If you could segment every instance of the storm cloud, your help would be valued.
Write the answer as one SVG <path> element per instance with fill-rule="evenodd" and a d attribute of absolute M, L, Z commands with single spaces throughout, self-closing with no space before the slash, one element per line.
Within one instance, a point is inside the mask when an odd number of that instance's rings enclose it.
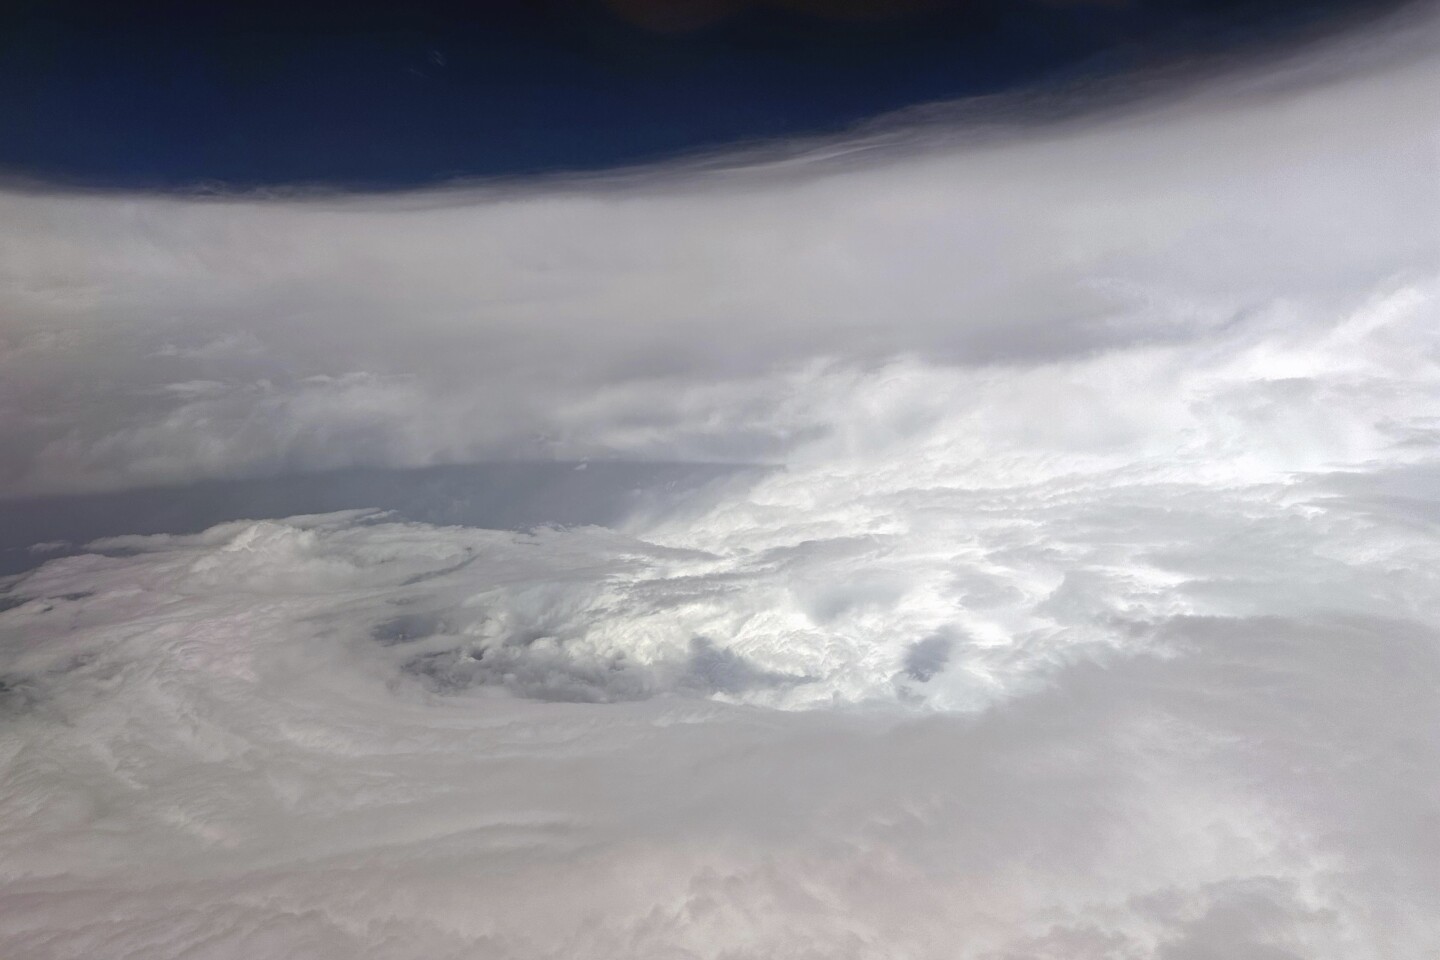
<path fill-rule="evenodd" d="M 1020 380 L 1046 368 L 1168 350 L 1208 362 L 1206 343 L 1267 336 L 1319 340 L 1340 316 L 1432 280 L 1436 249 L 1431 20 L 1414 11 L 1387 34 L 1340 38 L 1308 57 L 1216 79 L 1199 89 L 1080 120 L 1004 132 L 1004 100 L 985 108 L 1000 130 L 977 140 L 976 106 L 881 126 L 858 138 L 589 178 L 505 182 L 382 197 L 0 194 L 0 278 L 6 321 L 0 351 L 0 492 L 51 493 L 361 466 L 594 457 L 782 462 L 813 440 L 849 430 L 851 384 L 884 380 L 875 370 L 909 358 L 938 370 L 947 382 Z M 1050 403 L 1050 396 L 1031 389 L 1025 403 Z"/>
<path fill-rule="evenodd" d="M 123 196 L 14 189 L 0 196 L 0 488 L 8 498 L 337 469 L 514 460 L 681 460 L 757 464 L 590 523 L 487 530 L 366 510 L 230 520 L 200 532 L 107 536 L 82 547 L 37 543 L 34 569 L 0 584 L 0 952 L 9 957 L 971 958 L 975 960 L 1417 958 L 1440 944 L 1440 645 L 1440 315 L 1440 70 L 1434 14 L 1424 6 L 1387 24 L 1176 94 L 1051 124 L 1004 124 L 975 135 L 976 104 L 909 116 L 850 136 L 586 178 L 490 183 L 399 195 Z"/>

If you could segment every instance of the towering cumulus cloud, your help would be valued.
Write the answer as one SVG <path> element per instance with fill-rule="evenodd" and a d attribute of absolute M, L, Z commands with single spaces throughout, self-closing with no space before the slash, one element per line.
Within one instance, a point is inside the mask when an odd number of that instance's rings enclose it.
<path fill-rule="evenodd" d="M 661 459 L 757 464 L 602 525 L 506 531 L 415 523 L 376 510 L 229 522 L 198 533 L 110 537 L 64 557 L 40 543 L 32 571 L 5 581 L 0 620 L 0 954 L 7 958 L 968 958 L 972 960 L 1422 960 L 1440 943 L 1440 43 L 1428 6 L 1380 26 L 1157 98 L 1042 126 L 1004 123 L 1012 104 L 938 110 L 840 140 L 584 179 L 507 183 L 389 196 L 159 197 L 12 191 L 0 197 L 0 484 L 9 498 L 345 467 L 404 467 L 498 459 Z"/>

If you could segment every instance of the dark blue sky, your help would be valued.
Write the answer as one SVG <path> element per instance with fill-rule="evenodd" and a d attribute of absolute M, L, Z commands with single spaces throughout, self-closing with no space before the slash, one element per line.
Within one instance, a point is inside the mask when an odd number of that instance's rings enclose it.
<path fill-rule="evenodd" d="M 0 173 L 105 187 L 248 186 L 317 183 L 391 188 L 467 176 L 601 168 L 744 140 L 833 130 L 906 105 L 1065 79 L 1080 74 L 1125 72 L 1186 54 L 1291 40 L 1326 20 L 1376 4 L 1266 0 L 975 0 L 903 4 L 840 0 L 744 3 L 739 0 L 492 0 L 484 2 L 239 3 L 9 0 L 0 16 Z"/>

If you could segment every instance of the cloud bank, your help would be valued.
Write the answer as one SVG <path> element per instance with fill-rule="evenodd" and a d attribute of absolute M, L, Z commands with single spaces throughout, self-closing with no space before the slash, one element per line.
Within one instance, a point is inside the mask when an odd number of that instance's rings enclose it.
<path fill-rule="evenodd" d="M 650 457 L 783 462 L 783 470 L 740 473 L 607 526 L 541 527 L 524 533 L 413 523 L 365 511 L 222 524 L 198 534 L 110 537 L 7 582 L 0 631 L 0 945 L 5 957 L 971 958 L 975 960 L 1424 958 L 1439 941 L 1440 512 L 1436 64 L 1433 21 L 1412 14 L 1407 31 L 1354 38 L 1262 75 L 1233 76 L 1184 101 L 968 143 L 930 124 L 795 158 L 387 198 L 181 200 L 7 193 L 2 203 L 4 492 L 91 490 L 363 464 L 408 465 L 493 457 Z"/>
<path fill-rule="evenodd" d="M 1434 848 L 1440 546 L 1432 464 L 1372 473 L 1338 472 L 1277 484 L 1184 483 L 1110 473 L 988 488 L 905 486 L 857 496 L 842 482 L 791 472 L 695 514 L 647 523 L 647 539 L 603 528 L 542 529 L 529 534 L 405 524 L 357 513 L 223 525 L 199 535 L 110 538 L 21 579 L 0 622 L 5 645 L 2 942 L 11 957 L 311 956 L 448 957 L 1422 957 L 1435 941 L 1440 858 Z M 800 493 L 827 502 L 776 508 Z"/>
<path fill-rule="evenodd" d="M 1194 346 L 1284 310 L 1298 339 L 1393 291 L 1434 278 L 1436 257 L 1433 22 L 1415 12 L 1389 33 L 1337 41 L 1296 61 L 1217 79 L 1185 96 L 1060 124 L 1005 129 L 1005 103 L 986 109 L 1001 130 L 971 141 L 943 113 L 846 142 L 589 179 L 504 183 L 381 198 L 183 197 L 0 193 L 0 464 L 0 492 L 14 496 L 358 466 L 411 466 L 472 460 L 600 457 L 782 462 L 815 437 L 841 430 L 850 411 L 823 408 L 827 390 L 905 356 L 966 378 L 978 370 L 1020 371 L 1148 346 Z"/>

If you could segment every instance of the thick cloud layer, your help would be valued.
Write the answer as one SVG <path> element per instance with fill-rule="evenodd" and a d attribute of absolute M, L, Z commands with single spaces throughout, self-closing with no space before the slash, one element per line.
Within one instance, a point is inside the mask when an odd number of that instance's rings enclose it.
<path fill-rule="evenodd" d="M 1115 471 L 991 487 L 918 485 L 855 496 L 843 479 L 796 471 L 678 522 L 649 522 L 646 539 L 593 527 L 519 534 L 396 523 L 356 513 L 220 526 L 199 536 L 115 538 L 23 578 L 0 622 L 6 648 L 3 942 L 7 956 L 778 957 L 1423 957 L 1440 936 L 1435 803 L 1440 543 L 1433 496 L 1439 465 L 1261 483 L 1189 483 Z M 815 505 L 776 507 L 803 492 Z"/>
<path fill-rule="evenodd" d="M 740 473 L 605 527 L 545 527 L 522 533 L 409 523 L 366 511 L 222 524 L 197 535 L 113 536 L 8 583 L 0 624 L 0 952 L 9 957 L 973 958 L 979 960 L 1422 959 L 1440 942 L 1440 645 L 1440 342 L 1436 63 L 1431 22 L 1411 18 L 1409 32 L 1354 40 L 1182 104 L 966 145 L 926 125 L 829 158 L 387 200 L 181 201 L 9 194 L 4 200 L 6 491 L 91 489 L 312 467 L 526 455 L 650 455 L 784 460 L 783 470 Z"/>
<path fill-rule="evenodd" d="M 1005 132 L 1006 103 L 988 109 L 1001 131 L 966 144 L 977 110 L 793 152 L 569 182 L 504 184 L 377 199 L 174 198 L 0 193 L 0 494 L 54 493 L 364 465 L 405 466 L 499 458 L 602 457 L 780 462 L 809 440 L 844 428 L 849 411 L 830 408 L 828 388 L 900 356 L 917 356 L 960 377 L 1091 357 L 1115 349 L 1195 343 L 1284 311 L 1289 335 L 1300 339 L 1400 287 L 1433 278 L 1437 259 L 1433 23 L 1413 13 L 1385 35 L 1334 42 L 1305 59 L 1217 81 L 1184 99 L 1061 125 Z"/>

